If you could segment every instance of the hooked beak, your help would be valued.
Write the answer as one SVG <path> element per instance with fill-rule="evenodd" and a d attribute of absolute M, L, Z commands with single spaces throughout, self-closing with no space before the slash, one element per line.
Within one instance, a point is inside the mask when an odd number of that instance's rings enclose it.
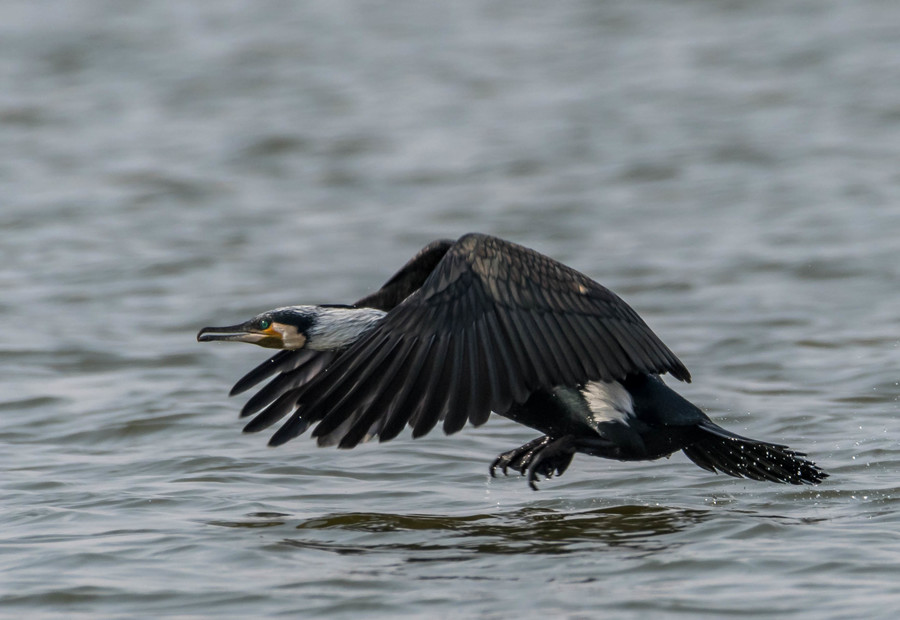
<path fill-rule="evenodd" d="M 232 326 L 220 327 L 204 327 L 198 333 L 197 338 L 198 342 L 223 341 L 230 341 L 251 343 L 263 347 L 280 349 L 284 347 L 282 334 L 270 327 L 265 330 L 260 330 L 254 327 L 248 322 Z"/>

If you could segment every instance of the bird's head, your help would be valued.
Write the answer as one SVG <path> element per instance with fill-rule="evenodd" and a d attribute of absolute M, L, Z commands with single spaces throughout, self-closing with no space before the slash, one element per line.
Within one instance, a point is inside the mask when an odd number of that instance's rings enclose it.
<path fill-rule="evenodd" d="M 293 306 L 279 308 L 262 313 L 241 324 L 224 327 L 205 327 L 199 331 L 197 338 L 199 342 L 218 341 L 232 341 L 253 343 L 261 347 L 292 350 L 305 348 L 322 351 L 342 349 L 352 344 L 384 317 L 385 312 L 377 309 L 335 305 L 319 306 Z"/>
<path fill-rule="evenodd" d="M 316 306 L 290 306 L 264 312 L 243 323 L 231 326 L 219 327 L 204 327 L 198 333 L 197 338 L 198 342 L 221 341 L 231 341 L 252 343 L 266 348 L 283 349 L 303 349 L 307 344 L 310 329 L 316 324 L 319 310 Z"/>

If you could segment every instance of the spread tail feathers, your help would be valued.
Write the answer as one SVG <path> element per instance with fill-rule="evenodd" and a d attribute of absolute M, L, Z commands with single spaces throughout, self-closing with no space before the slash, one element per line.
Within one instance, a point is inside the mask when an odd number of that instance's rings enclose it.
<path fill-rule="evenodd" d="M 689 459 L 702 468 L 712 472 L 720 471 L 731 476 L 747 478 L 756 480 L 795 484 L 817 484 L 829 475 L 813 463 L 803 458 L 805 454 L 794 451 L 785 446 L 750 439 L 731 433 L 708 421 L 700 425 L 699 429 L 703 431 L 700 439 L 683 450 Z"/>

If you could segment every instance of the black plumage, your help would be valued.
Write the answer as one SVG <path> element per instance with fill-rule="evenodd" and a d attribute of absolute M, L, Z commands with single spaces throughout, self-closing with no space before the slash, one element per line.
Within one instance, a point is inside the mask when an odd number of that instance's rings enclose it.
<path fill-rule="evenodd" d="M 280 351 L 239 380 L 230 393 L 238 394 L 275 375 L 245 406 L 241 415 L 256 415 L 244 430 L 259 431 L 289 416 L 269 442 L 278 446 L 311 428 L 319 444 L 350 448 L 373 437 L 389 440 L 411 425 L 413 437 L 423 436 L 440 423 L 448 435 L 468 424 L 482 425 L 492 411 L 543 431 L 547 436 L 501 456 L 494 465 L 528 472 L 532 484 L 538 474 L 562 473 L 575 451 L 625 460 L 662 457 L 682 448 L 700 467 L 733 475 L 784 482 L 819 482 L 826 474 L 784 447 L 738 437 L 713 424 L 707 416 L 662 383 L 658 376 L 665 373 L 690 382 L 689 371 L 624 300 L 579 272 L 530 249 L 485 234 L 467 234 L 455 242 L 441 239 L 426 246 L 380 289 L 348 308 L 384 311 L 342 346 L 323 350 L 307 348 Z M 304 311 L 303 343 L 312 348 L 315 333 L 305 325 L 323 323 L 327 307 L 295 307 L 267 313 L 235 328 L 204 328 L 197 337 L 202 340 L 230 339 L 272 346 L 272 329 L 260 329 L 274 320 L 296 325 L 288 316 Z M 802 462 L 803 475 L 793 475 L 789 468 Z M 211 333 L 231 330 L 239 335 L 217 336 Z M 259 334 L 254 340 L 239 334 L 248 332 Z"/>

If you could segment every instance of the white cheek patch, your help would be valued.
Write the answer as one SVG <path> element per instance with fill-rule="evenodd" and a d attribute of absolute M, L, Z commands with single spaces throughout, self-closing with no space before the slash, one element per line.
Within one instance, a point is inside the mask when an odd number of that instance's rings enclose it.
<path fill-rule="evenodd" d="M 597 381 L 586 384 L 582 392 L 590 410 L 592 418 L 595 423 L 612 422 L 619 422 L 627 425 L 634 416 L 633 400 L 630 394 L 621 383 L 614 381 L 609 382 L 603 381 Z"/>
<path fill-rule="evenodd" d="M 281 333 L 284 349 L 302 349 L 306 342 L 306 336 L 298 331 L 296 327 L 291 325 L 281 325 L 274 328 Z"/>

